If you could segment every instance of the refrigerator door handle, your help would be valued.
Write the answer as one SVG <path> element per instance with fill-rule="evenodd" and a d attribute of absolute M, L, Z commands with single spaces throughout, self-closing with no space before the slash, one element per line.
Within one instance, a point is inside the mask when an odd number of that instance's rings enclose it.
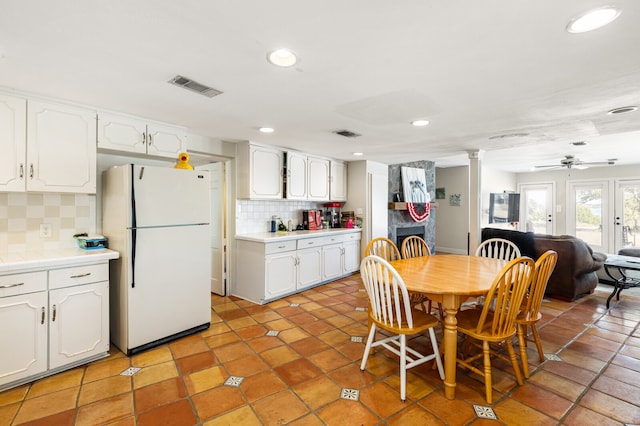
<path fill-rule="evenodd" d="M 136 246 L 137 228 L 135 195 L 134 174 L 135 169 L 133 164 L 131 164 L 131 183 L 130 181 L 131 189 L 131 226 L 132 224 L 131 233 L 132 246 L 131 255 L 131 274 L 132 279 L 131 284 L 131 288 L 135 288 L 135 268 Z M 140 173 L 140 177 L 142 178 L 143 168 Z"/>

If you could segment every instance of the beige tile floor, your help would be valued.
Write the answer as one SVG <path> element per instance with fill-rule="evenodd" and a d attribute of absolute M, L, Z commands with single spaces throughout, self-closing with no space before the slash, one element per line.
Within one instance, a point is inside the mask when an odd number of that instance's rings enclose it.
<path fill-rule="evenodd" d="M 400 402 L 397 360 L 382 350 L 371 356 L 365 372 L 359 370 L 366 328 L 366 301 L 358 275 L 354 275 L 263 306 L 230 297 L 212 296 L 212 323 L 210 329 L 128 358 L 114 347 L 106 359 L 0 393 L 0 425 L 382 425 L 493 424 L 516 425 L 601 425 L 640 424 L 640 292 L 626 290 L 608 313 L 604 307 L 610 287 L 600 285 L 594 294 L 571 303 L 550 299 L 543 304 L 544 319 L 540 328 L 545 353 L 559 358 L 540 363 L 534 347 L 528 349 L 531 376 L 522 387 L 516 384 L 510 365 L 497 361 L 493 363 L 494 387 L 493 420 L 478 417 L 473 405 L 486 406 L 483 383 L 472 373 L 459 369 L 456 400 L 445 400 L 442 383 L 430 364 L 408 371 L 407 402 Z M 119 374 L 132 366 L 141 370 L 129 377 Z M 422 345 L 420 336 L 411 344 Z"/>

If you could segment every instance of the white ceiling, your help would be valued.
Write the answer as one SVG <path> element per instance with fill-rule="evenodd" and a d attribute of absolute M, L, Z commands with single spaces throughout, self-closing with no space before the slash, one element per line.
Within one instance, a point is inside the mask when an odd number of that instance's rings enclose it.
<path fill-rule="evenodd" d="M 612 116 L 605 113 L 612 108 L 640 104 L 640 0 L 439 1 L 435 0 L 328 0 L 317 2 L 294 0 L 196 1 L 138 0 L 132 1 L 0 0 L 0 86 L 188 126 L 195 132 L 227 140 L 250 140 L 353 161 L 352 152 L 364 151 L 364 158 L 390 164 L 418 160 L 433 160 L 438 166 L 467 165 L 467 150 L 485 150 L 483 164 L 509 171 L 527 171 L 534 164 L 553 164 L 569 153 L 587 162 L 618 158 L 617 164 L 640 164 L 640 111 Z M 611 3 L 623 8 L 620 17 L 609 26 L 584 34 L 568 34 L 564 28 L 571 18 L 591 8 Z M 210 99 L 166 83 L 177 73 L 225 92 Z M 277 68 L 266 62 L 267 51 L 288 46 L 302 58 L 293 68 Z M 349 140 L 332 132 L 343 128 L 363 135 Z M 408 122 L 425 117 L 432 124 L 417 129 Z M 256 129 L 263 125 L 277 129 L 267 136 Z M 570 142 L 588 140 L 587 147 L 576 148 Z M 525 132 L 525 137 L 490 137 Z"/>

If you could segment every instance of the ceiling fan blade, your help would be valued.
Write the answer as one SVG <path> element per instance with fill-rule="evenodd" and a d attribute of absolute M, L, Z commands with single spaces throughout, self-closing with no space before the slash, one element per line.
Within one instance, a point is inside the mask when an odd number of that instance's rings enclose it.
<path fill-rule="evenodd" d="M 581 170 L 587 169 L 589 168 L 587 164 L 589 163 L 579 163 L 572 165 L 572 167 L 570 168 Z"/>
<path fill-rule="evenodd" d="M 613 161 L 601 161 L 597 162 L 577 162 L 574 164 L 579 165 L 594 165 L 592 166 L 599 165 L 613 165 L 616 163 Z"/>
<path fill-rule="evenodd" d="M 538 169 L 547 168 L 545 169 L 555 168 L 559 168 L 564 167 L 561 165 L 535 165 L 534 168 Z"/>

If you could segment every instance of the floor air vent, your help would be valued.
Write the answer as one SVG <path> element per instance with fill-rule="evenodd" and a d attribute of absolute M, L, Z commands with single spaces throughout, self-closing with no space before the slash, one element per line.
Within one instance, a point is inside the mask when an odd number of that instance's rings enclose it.
<path fill-rule="evenodd" d="M 218 90 L 194 81 L 188 78 L 178 75 L 169 81 L 170 83 L 190 90 L 203 95 L 211 98 L 221 94 L 224 92 Z"/>

